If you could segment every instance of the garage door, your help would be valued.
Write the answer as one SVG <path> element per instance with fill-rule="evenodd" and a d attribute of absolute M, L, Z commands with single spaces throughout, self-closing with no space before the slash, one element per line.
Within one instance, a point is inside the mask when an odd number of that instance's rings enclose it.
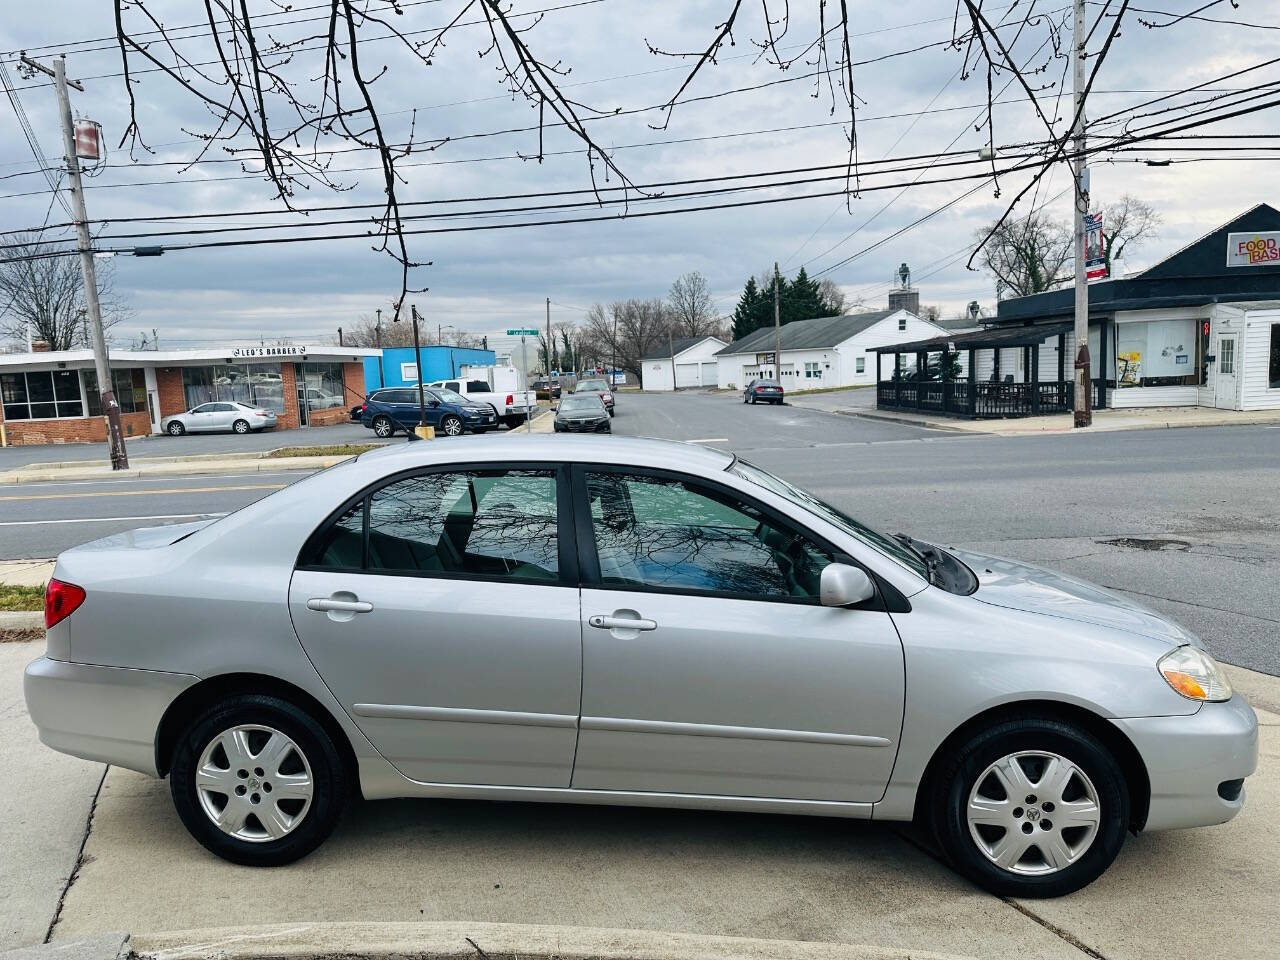
<path fill-rule="evenodd" d="M 676 387 L 679 388 L 700 386 L 701 382 L 699 378 L 699 365 L 696 363 L 682 363 L 676 364 Z"/>
<path fill-rule="evenodd" d="M 713 387 L 718 385 L 717 361 L 701 362 L 701 382 L 703 386 Z"/>

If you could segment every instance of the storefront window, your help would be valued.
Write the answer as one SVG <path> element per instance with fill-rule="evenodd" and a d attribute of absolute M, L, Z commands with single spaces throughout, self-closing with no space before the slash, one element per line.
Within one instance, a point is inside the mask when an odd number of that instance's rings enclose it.
<path fill-rule="evenodd" d="M 0 396 L 3 402 L 4 419 L 9 420 L 48 419 L 59 417 L 79 417 L 83 415 L 79 378 L 76 371 L 61 370 L 0 374 Z"/>
<path fill-rule="evenodd" d="M 306 363 L 301 365 L 302 375 L 306 390 L 308 410 L 313 411 L 344 406 L 344 395 L 342 369 L 341 363 Z"/>
<path fill-rule="evenodd" d="M 280 414 L 284 412 L 282 375 L 279 364 L 238 365 L 231 364 L 213 367 L 183 367 L 184 395 L 188 410 L 211 401 L 239 402 L 262 407 Z"/>
<path fill-rule="evenodd" d="M 1196 319 L 1175 319 L 1116 324 L 1116 379 L 1118 387 L 1197 385 L 1200 381 L 1197 347 L 1199 340 Z"/>
<path fill-rule="evenodd" d="M 122 370 L 116 369 L 111 371 L 113 391 L 122 413 L 145 412 L 147 408 L 146 399 L 145 377 L 143 369 Z M 83 372 L 85 395 L 89 416 L 102 416 L 100 394 L 95 371 L 89 370 Z"/>
<path fill-rule="evenodd" d="M 1273 389 L 1280 389 L 1280 324 L 1272 324 L 1270 328 L 1269 380 L 1269 387 Z"/>

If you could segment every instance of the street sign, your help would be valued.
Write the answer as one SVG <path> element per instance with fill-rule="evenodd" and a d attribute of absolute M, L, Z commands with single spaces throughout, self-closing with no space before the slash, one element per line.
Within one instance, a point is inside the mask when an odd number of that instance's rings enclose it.
<path fill-rule="evenodd" d="M 527 337 L 538 336 L 539 332 L 537 329 L 508 329 L 505 334 L 510 337 L 514 337 L 518 336 L 523 337 Z"/>

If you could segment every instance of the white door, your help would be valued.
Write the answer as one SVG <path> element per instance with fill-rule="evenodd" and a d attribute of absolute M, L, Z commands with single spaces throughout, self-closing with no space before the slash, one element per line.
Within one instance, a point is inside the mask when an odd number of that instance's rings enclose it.
<path fill-rule="evenodd" d="M 1238 338 L 1236 334 L 1220 334 L 1218 340 L 1215 379 L 1215 407 L 1221 409 L 1235 409 L 1237 393 L 1237 368 L 1238 364 L 1237 347 Z"/>
<path fill-rule="evenodd" d="M 699 365 L 696 363 L 679 363 L 675 365 L 676 388 L 680 388 L 700 386 L 699 373 Z"/>
<path fill-rule="evenodd" d="M 580 729 L 572 787 L 588 789 L 863 802 L 879 801 L 889 779 L 901 726 L 904 691 L 903 650 L 888 612 L 825 607 L 818 603 L 819 576 L 834 554 L 809 534 L 726 490 L 675 474 L 591 468 L 579 468 L 593 535 L 585 546 L 582 597 L 583 685 Z"/>
<path fill-rule="evenodd" d="M 701 382 L 703 386 L 718 386 L 718 370 L 716 361 L 706 361 L 701 363 Z"/>

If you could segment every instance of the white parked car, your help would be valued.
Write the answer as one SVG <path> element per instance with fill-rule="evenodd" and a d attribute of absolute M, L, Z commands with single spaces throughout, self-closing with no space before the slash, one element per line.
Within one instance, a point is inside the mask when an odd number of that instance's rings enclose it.
<path fill-rule="evenodd" d="M 342 397 L 338 394 L 333 394 L 317 388 L 309 388 L 306 393 L 308 410 L 319 410 L 335 408 L 343 405 Z"/>
<path fill-rule="evenodd" d="M 274 411 L 239 402 L 227 401 L 215 401 L 202 404 L 186 412 L 166 418 L 162 424 L 162 429 L 169 435 L 178 436 L 191 432 L 212 432 L 229 431 L 241 434 L 276 426 L 278 417 Z"/>

